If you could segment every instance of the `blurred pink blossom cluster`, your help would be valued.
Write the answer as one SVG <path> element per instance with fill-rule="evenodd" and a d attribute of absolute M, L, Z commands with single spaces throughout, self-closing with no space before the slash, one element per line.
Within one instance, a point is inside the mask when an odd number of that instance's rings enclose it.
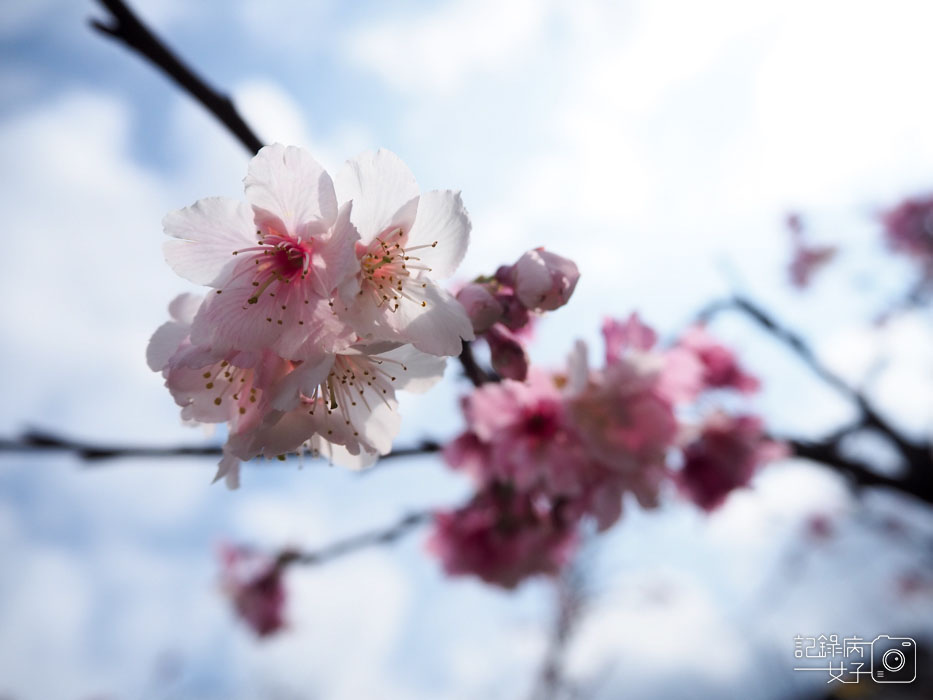
<path fill-rule="evenodd" d="M 245 182 L 246 203 L 215 196 L 164 217 L 166 260 L 181 277 L 210 288 L 204 298 L 185 293 L 170 304 L 171 319 L 154 333 L 147 352 L 151 368 L 162 373 L 187 422 L 228 424 L 229 434 L 217 475 L 236 487 L 241 460 L 308 450 L 351 468 L 367 466 L 389 451 L 400 424 L 396 391 L 425 391 L 443 376 L 446 357 L 460 353 L 462 341 L 474 339 L 472 325 L 461 304 L 438 283 L 455 272 L 467 248 L 471 223 L 458 193 L 449 191 L 420 192 L 412 174 L 399 158 L 387 150 L 366 153 L 346 163 L 334 180 L 304 149 L 274 145 L 263 148 L 250 162 Z"/>
<path fill-rule="evenodd" d="M 245 548 L 225 544 L 220 547 L 221 571 L 221 585 L 224 592 L 230 599 L 238 616 L 260 637 L 272 635 L 285 627 L 284 612 L 286 597 L 286 589 L 282 578 L 283 570 L 276 560 Z"/>
<path fill-rule="evenodd" d="M 456 295 L 471 321 L 476 336 L 486 339 L 493 368 L 502 378 L 523 381 L 528 373 L 529 359 L 523 343 L 529 334 L 534 317 L 542 312 L 556 310 L 567 303 L 575 288 L 579 277 L 578 267 L 572 261 L 541 248 L 537 248 L 525 253 L 515 264 L 501 266 L 493 277 L 480 278 L 464 286 Z"/>
<path fill-rule="evenodd" d="M 472 574 L 510 589 L 532 574 L 555 574 L 572 553 L 583 521 L 592 520 L 601 532 L 621 517 L 625 493 L 647 509 L 657 506 L 666 483 L 707 511 L 719 506 L 733 489 L 747 485 L 759 465 L 782 454 L 779 447 L 766 438 L 759 419 L 749 416 L 731 417 L 717 410 L 704 415 L 699 398 L 721 389 L 751 394 L 759 382 L 741 368 L 732 352 L 717 342 L 700 325 L 689 329 L 671 348 L 658 348 L 657 334 L 634 314 L 624 321 L 609 320 L 604 324 L 605 362 L 601 368 L 590 368 L 585 344 L 578 341 L 563 370 L 549 373 L 532 367 L 525 382 L 508 379 L 480 386 L 462 401 L 468 429 L 443 450 L 448 465 L 469 474 L 477 485 L 477 495 L 459 510 L 438 513 L 429 546 L 450 574 Z"/>
<path fill-rule="evenodd" d="M 793 213 L 788 215 L 786 223 L 791 236 L 792 246 L 792 256 L 788 271 L 791 283 L 795 287 L 802 290 L 808 288 L 816 274 L 835 258 L 838 252 L 838 247 L 830 245 L 815 245 L 807 242 L 802 218 L 799 214 Z"/>
<path fill-rule="evenodd" d="M 908 198 L 895 207 L 882 214 L 882 221 L 887 242 L 892 249 L 906 254 L 917 260 L 924 267 L 924 274 L 928 277 L 933 276 L 933 194 L 924 197 Z"/>

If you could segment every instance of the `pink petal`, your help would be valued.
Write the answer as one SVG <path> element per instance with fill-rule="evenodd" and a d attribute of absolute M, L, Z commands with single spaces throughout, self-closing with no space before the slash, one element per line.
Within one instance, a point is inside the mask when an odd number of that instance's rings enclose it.
<path fill-rule="evenodd" d="M 201 199 L 193 205 L 170 213 L 163 219 L 163 227 L 166 234 L 178 240 L 166 241 L 163 247 L 165 259 L 177 274 L 195 283 L 219 287 L 227 278 L 235 263 L 233 251 L 254 244 L 255 230 L 252 213 L 246 204 L 220 197 Z"/>
<path fill-rule="evenodd" d="M 337 217 L 337 203 L 332 180 L 325 170 L 306 150 L 293 146 L 286 147 L 280 144 L 263 147 L 250 162 L 247 175 L 244 181 L 246 197 L 254 209 L 258 221 L 263 222 L 277 217 L 285 226 L 287 233 L 303 239 L 311 234 L 325 231 Z"/>

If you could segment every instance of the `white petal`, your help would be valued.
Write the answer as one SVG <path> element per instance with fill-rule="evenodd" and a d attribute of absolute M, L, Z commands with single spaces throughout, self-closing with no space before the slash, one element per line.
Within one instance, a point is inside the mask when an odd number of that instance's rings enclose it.
<path fill-rule="evenodd" d="M 463 258 L 468 245 L 471 226 L 469 215 L 463 205 L 459 192 L 435 190 L 424 194 L 420 197 L 416 219 L 405 244 L 407 250 L 420 245 L 434 246 L 411 252 L 413 256 L 420 258 L 421 263 L 431 268 L 431 277 L 438 279 L 449 277 L 456 270 Z"/>
<path fill-rule="evenodd" d="M 334 356 L 328 355 L 318 362 L 305 362 L 291 372 L 272 389 L 272 398 L 270 403 L 273 409 L 288 411 L 298 404 L 302 393 L 309 397 L 314 391 L 327 377 L 333 365 Z"/>
<path fill-rule="evenodd" d="M 233 455 L 229 453 L 225 449 L 221 460 L 218 465 L 218 470 L 213 481 L 215 483 L 223 477 L 228 488 L 232 490 L 239 488 L 240 482 L 240 460 Z"/>
<path fill-rule="evenodd" d="M 461 304 L 450 294 L 433 283 L 425 280 L 424 287 L 413 286 L 406 288 L 406 292 L 415 300 L 404 300 L 397 311 L 385 315 L 387 322 L 403 337 L 420 350 L 429 354 L 450 356 L 459 355 L 462 345 L 462 340 L 474 340 L 472 325 Z"/>
<path fill-rule="evenodd" d="M 257 221 L 269 215 L 276 217 L 284 224 L 289 234 L 303 238 L 310 234 L 325 231 L 334 221 L 337 214 L 337 203 L 332 180 L 325 170 L 306 150 L 293 146 L 286 147 L 280 144 L 263 147 L 250 162 L 247 175 L 244 181 L 246 197 L 256 212 Z"/>
<path fill-rule="evenodd" d="M 233 251 L 255 244 L 253 216 L 247 204 L 220 197 L 201 199 L 193 205 L 170 213 L 163 220 L 164 233 L 178 240 L 166 241 L 163 247 L 165 259 L 177 274 L 195 283 L 219 287 L 234 264 Z"/>
<path fill-rule="evenodd" d="M 406 345 L 391 351 L 382 353 L 378 356 L 402 364 L 396 369 L 391 369 L 397 379 L 393 382 L 393 387 L 397 390 L 405 390 L 417 393 L 425 392 L 435 385 L 443 376 L 448 358 L 422 352 L 410 345 Z M 391 371 L 386 367 L 386 371 Z"/>
<path fill-rule="evenodd" d="M 352 202 L 341 206 L 332 230 L 321 236 L 313 238 L 312 245 L 312 265 L 314 269 L 313 279 L 317 292 L 325 298 L 331 298 L 336 295 L 337 288 L 343 286 L 347 281 L 355 278 L 360 266 L 354 246 L 359 239 L 358 231 L 351 222 Z"/>
<path fill-rule="evenodd" d="M 203 299 L 203 296 L 189 293 L 179 294 L 170 304 L 168 308 L 171 319 L 190 326 Z"/>
<path fill-rule="evenodd" d="M 368 244 L 376 236 L 387 230 L 401 226 L 406 231 L 410 230 L 417 206 L 418 187 L 412 172 L 397 155 L 384 149 L 373 152 L 366 152 L 346 162 L 343 168 L 338 172 L 335 183 L 338 199 L 342 203 L 353 200 L 352 220 L 359 231 L 363 242 Z"/>
<path fill-rule="evenodd" d="M 146 352 L 147 365 L 154 371 L 161 371 L 166 367 L 172 357 L 179 349 L 182 343 L 188 335 L 191 326 L 173 321 L 165 323 L 156 330 L 151 337 Z"/>

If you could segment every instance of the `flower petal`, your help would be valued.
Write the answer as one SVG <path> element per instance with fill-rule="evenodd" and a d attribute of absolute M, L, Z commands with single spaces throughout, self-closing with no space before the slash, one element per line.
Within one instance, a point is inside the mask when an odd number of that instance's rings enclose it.
<path fill-rule="evenodd" d="M 334 356 L 328 355 L 316 363 L 310 362 L 305 362 L 287 375 L 272 389 L 272 398 L 270 404 L 273 409 L 287 411 L 295 407 L 300 401 L 301 393 L 311 397 L 315 390 L 326 378 L 334 363 Z"/>
<path fill-rule="evenodd" d="M 355 244 L 360 239 L 356 228 L 351 222 L 352 203 L 348 202 L 341 206 L 332 230 L 320 236 L 312 237 L 312 266 L 314 270 L 313 280 L 317 292 L 323 297 L 330 298 L 335 295 L 338 287 L 345 293 L 354 294 L 354 290 L 345 288 L 346 281 L 353 279 L 359 270 L 359 262 L 355 250 Z"/>
<path fill-rule="evenodd" d="M 415 215 L 419 190 L 413 174 L 400 158 L 391 151 L 380 149 L 374 152 L 366 152 L 346 162 L 343 168 L 337 173 L 335 185 L 339 202 L 353 201 L 352 221 L 360 232 L 362 242 L 367 244 L 386 230 L 401 227 L 406 231 L 410 230 Z"/>
<path fill-rule="evenodd" d="M 274 217 L 281 221 L 289 234 L 302 238 L 326 230 L 334 221 L 337 215 L 337 203 L 332 180 L 325 170 L 306 150 L 293 146 L 286 147 L 280 144 L 263 147 L 250 162 L 247 175 L 244 181 L 246 197 L 254 209 L 257 222 L 264 222 Z"/>
<path fill-rule="evenodd" d="M 161 325 L 151 336 L 146 352 L 147 365 L 154 371 L 161 371 L 168 365 L 169 361 L 178 350 L 188 335 L 191 326 L 174 321 L 170 321 Z"/>
<path fill-rule="evenodd" d="M 470 218 L 462 202 L 460 193 L 448 190 L 443 191 L 435 190 L 421 195 L 416 218 L 405 245 L 407 250 L 420 245 L 434 246 L 411 252 L 420 259 L 421 263 L 431 268 L 431 276 L 436 279 L 442 279 L 452 275 L 464 257 L 469 241 L 471 226 Z"/>
<path fill-rule="evenodd" d="M 163 247 L 165 259 L 177 274 L 195 283 L 219 287 L 232 271 L 235 261 L 232 252 L 255 243 L 253 218 L 251 210 L 246 204 L 222 197 L 213 197 L 200 200 L 188 207 L 169 213 L 163 220 L 164 233 L 178 240 L 166 241 Z"/>
<path fill-rule="evenodd" d="M 447 358 L 422 352 L 409 345 L 405 345 L 399 348 L 380 354 L 376 359 L 383 358 L 391 363 L 398 363 L 397 368 L 390 370 L 387 366 L 385 371 L 390 371 L 396 376 L 392 384 L 395 390 L 404 390 L 416 393 L 424 393 L 442 379 L 446 366 Z"/>
<path fill-rule="evenodd" d="M 430 281 L 423 280 L 424 287 L 412 286 L 407 291 L 412 298 L 401 303 L 397 311 L 385 313 L 384 317 L 389 327 L 420 350 L 429 354 L 450 356 L 459 355 L 462 348 L 462 340 L 474 340 L 472 325 L 462 306 L 453 296 Z"/>

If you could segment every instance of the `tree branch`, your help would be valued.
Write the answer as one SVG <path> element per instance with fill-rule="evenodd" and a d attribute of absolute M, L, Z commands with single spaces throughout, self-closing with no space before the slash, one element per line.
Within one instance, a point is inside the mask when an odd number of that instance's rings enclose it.
<path fill-rule="evenodd" d="M 126 458 L 163 458 L 201 456 L 219 457 L 223 454 L 220 446 L 206 445 L 189 445 L 164 447 L 104 444 L 99 444 L 66 438 L 42 431 L 31 430 L 14 439 L 0 438 L 0 453 L 13 453 L 28 454 L 44 452 L 55 452 L 70 453 L 82 460 L 92 463 L 97 466 L 110 460 Z M 380 459 L 387 459 L 435 453 L 441 450 L 441 444 L 433 440 L 425 440 L 415 446 L 397 449 Z"/>
<path fill-rule="evenodd" d="M 391 526 L 366 532 L 348 537 L 316 550 L 303 551 L 293 550 L 284 550 L 277 558 L 277 566 L 282 567 L 294 564 L 307 565 L 316 565 L 365 548 L 393 543 L 413 530 L 418 526 L 427 522 L 432 516 L 433 511 L 417 511 L 407 515 Z"/>
<path fill-rule="evenodd" d="M 476 388 L 486 383 L 499 380 L 498 378 L 480 366 L 472 352 L 472 347 L 470 341 L 463 341 L 461 353 L 458 358 L 467 377 Z"/>
<path fill-rule="evenodd" d="M 264 145 L 239 114 L 230 98 L 209 85 L 189 67 L 161 40 L 150 30 L 122 0 L 97 0 L 109 13 L 110 17 L 105 20 L 91 19 L 90 23 L 93 28 L 102 34 L 122 43 L 157 67 L 219 120 L 241 143 L 250 152 L 254 154 Z"/>

